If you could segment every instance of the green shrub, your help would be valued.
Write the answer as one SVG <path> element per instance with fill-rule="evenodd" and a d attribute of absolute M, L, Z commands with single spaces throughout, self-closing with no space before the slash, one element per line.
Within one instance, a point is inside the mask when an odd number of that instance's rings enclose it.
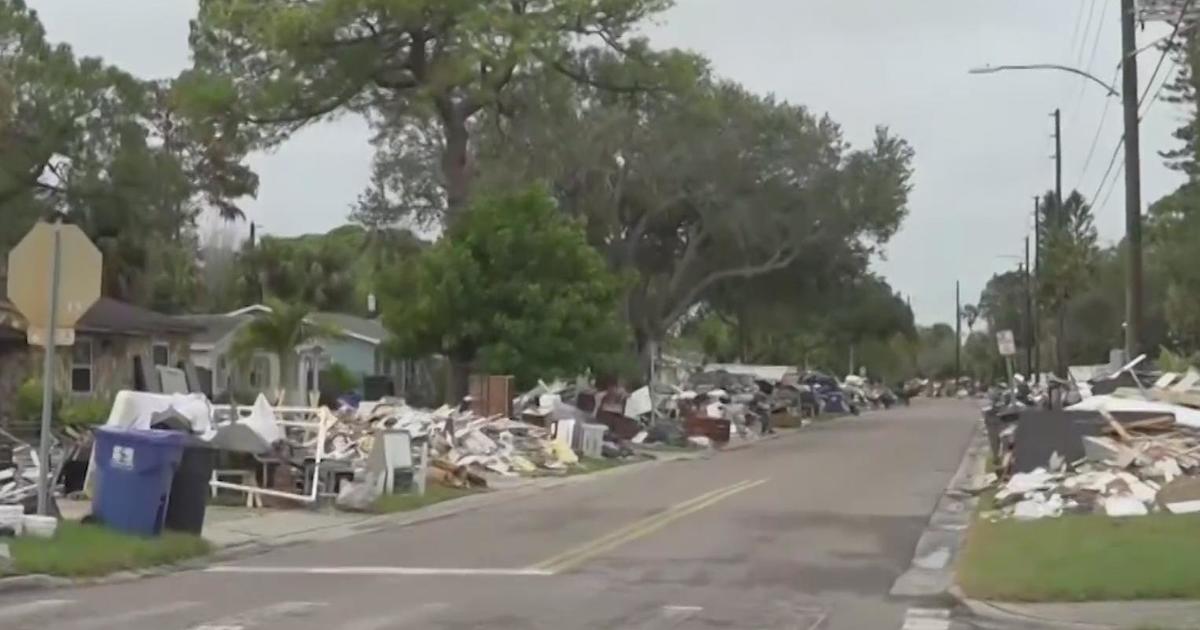
<path fill-rule="evenodd" d="M 59 423 L 65 426 L 82 427 L 98 426 L 104 424 L 109 416 L 112 404 L 111 400 L 100 398 L 67 401 L 62 407 L 57 416 Z"/>
<path fill-rule="evenodd" d="M 40 419 L 42 410 L 43 392 L 42 380 L 34 378 L 30 378 L 19 387 L 16 395 L 15 408 L 16 417 L 21 420 L 28 421 L 35 421 Z M 52 396 L 51 414 L 56 416 L 62 402 L 61 396 L 56 393 Z"/>

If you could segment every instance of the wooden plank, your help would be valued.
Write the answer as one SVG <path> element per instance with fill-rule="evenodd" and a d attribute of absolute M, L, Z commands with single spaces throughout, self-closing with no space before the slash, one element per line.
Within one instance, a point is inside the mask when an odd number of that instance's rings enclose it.
<path fill-rule="evenodd" d="M 1103 409 L 1098 411 L 1105 419 L 1108 422 L 1111 429 L 1118 437 L 1122 441 L 1130 441 L 1134 438 L 1126 430 L 1113 416 L 1109 411 Z"/>

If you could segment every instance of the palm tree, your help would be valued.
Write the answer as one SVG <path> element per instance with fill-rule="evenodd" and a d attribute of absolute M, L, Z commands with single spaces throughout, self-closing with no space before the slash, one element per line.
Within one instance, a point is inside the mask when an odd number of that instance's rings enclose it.
<path fill-rule="evenodd" d="M 256 351 L 263 351 L 276 355 L 280 370 L 280 384 L 287 396 L 287 391 L 299 392 L 299 384 L 294 380 L 298 376 L 296 349 L 306 343 L 340 334 L 340 329 L 330 325 L 314 321 L 309 318 L 311 311 L 307 305 L 286 303 L 276 300 L 269 300 L 267 305 L 271 311 L 254 319 L 240 330 L 232 345 L 232 356 L 240 363 L 246 363 Z"/>

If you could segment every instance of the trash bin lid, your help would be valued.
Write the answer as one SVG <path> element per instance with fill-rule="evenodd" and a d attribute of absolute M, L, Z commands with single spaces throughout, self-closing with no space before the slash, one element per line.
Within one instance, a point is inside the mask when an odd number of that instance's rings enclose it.
<path fill-rule="evenodd" d="M 98 433 L 104 434 L 115 439 L 137 442 L 150 445 L 164 447 L 175 447 L 183 444 L 186 437 L 183 433 L 149 429 L 137 429 L 103 426 L 96 429 Z"/>

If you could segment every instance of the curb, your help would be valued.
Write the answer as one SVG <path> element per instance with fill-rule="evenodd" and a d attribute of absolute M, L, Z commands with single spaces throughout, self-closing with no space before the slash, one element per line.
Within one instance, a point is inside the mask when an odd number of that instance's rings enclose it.
<path fill-rule="evenodd" d="M 956 585 L 949 589 L 949 593 L 957 602 L 960 606 L 970 612 L 972 616 L 986 620 L 1009 624 L 1036 624 L 1036 627 L 1069 630 L 1109 630 L 1122 626 L 1092 624 L 1081 622 L 1071 622 L 1029 615 L 1006 609 L 1003 604 L 971 599 Z"/>
<path fill-rule="evenodd" d="M 296 533 L 276 542 L 251 541 L 219 548 L 207 555 L 177 563 L 134 570 L 119 571 L 104 576 L 83 578 L 70 578 L 39 574 L 22 575 L 0 578 L 0 595 L 75 587 L 109 585 L 203 569 L 212 565 L 237 560 L 310 542 L 325 542 L 397 528 L 402 528 L 482 509 L 502 500 L 520 499 L 554 489 L 647 469 L 674 462 L 699 460 L 712 457 L 713 453 L 708 451 L 678 453 L 586 474 L 560 478 L 542 483 L 533 482 L 528 485 L 476 495 L 429 506 L 408 512 L 370 516 L 356 521 L 320 527 Z"/>
<path fill-rule="evenodd" d="M 945 597 L 952 594 L 955 574 L 954 565 L 978 502 L 977 498 L 960 490 L 972 480 L 982 476 L 985 470 L 988 447 L 982 423 L 977 423 L 968 440 L 958 467 L 937 503 L 926 528 L 917 542 L 910 567 L 894 581 L 889 593 L 893 597 Z"/>

